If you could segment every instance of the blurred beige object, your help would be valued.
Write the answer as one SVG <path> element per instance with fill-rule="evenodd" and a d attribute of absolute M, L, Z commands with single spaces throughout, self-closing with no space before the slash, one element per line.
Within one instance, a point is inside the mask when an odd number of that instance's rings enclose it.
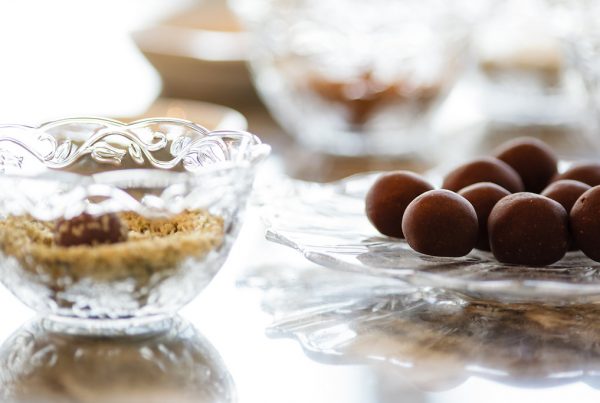
<path fill-rule="evenodd" d="M 231 108 L 215 104 L 204 102 L 170 98 L 158 98 L 146 111 L 138 115 L 132 116 L 117 117 L 118 120 L 128 122 L 153 117 L 161 117 L 178 118 L 192 121 L 199 124 L 211 130 L 225 129 L 232 130 L 247 130 L 247 120 L 242 114 Z"/>
<path fill-rule="evenodd" d="M 164 24 L 171 26 L 175 26 L 193 28 L 197 28 L 206 30 L 238 33 L 242 30 L 242 26 L 239 22 L 237 18 L 230 10 L 227 6 L 227 0 L 204 0 L 192 8 L 171 17 L 165 20 Z"/>
<path fill-rule="evenodd" d="M 585 99 L 585 92 L 579 76 L 571 65 L 554 28 L 549 22 L 548 8 L 541 0 L 530 0 L 525 2 L 517 0 L 506 0 L 497 3 L 493 13 L 475 28 L 472 36 L 475 67 L 475 85 L 479 88 L 480 96 L 479 105 L 486 117 L 493 123 L 523 127 L 530 126 L 554 126 L 569 127 L 570 131 L 581 131 L 586 108 Z"/>
<path fill-rule="evenodd" d="M 216 102 L 241 104 L 257 100 L 245 63 L 247 50 L 247 37 L 223 1 L 208 1 L 154 26 L 132 33 L 134 41 L 143 54 L 158 71 L 163 81 L 163 95 L 168 96 L 205 100 Z"/>
<path fill-rule="evenodd" d="M 476 51 L 478 55 L 480 68 L 487 74 L 491 76 L 499 74 L 526 74 L 537 75 L 546 85 L 554 85 L 560 80 L 564 65 L 564 57 L 560 42 L 548 32 L 548 27 L 538 21 L 525 26 L 521 25 L 514 21 L 508 20 L 492 21 L 480 34 L 476 41 Z"/>

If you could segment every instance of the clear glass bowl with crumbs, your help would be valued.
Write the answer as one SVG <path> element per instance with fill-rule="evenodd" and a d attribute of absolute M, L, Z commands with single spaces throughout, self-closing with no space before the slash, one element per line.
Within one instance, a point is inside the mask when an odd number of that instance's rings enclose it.
<path fill-rule="evenodd" d="M 128 124 L 102 118 L 71 118 L 46 123 L 36 127 L 17 125 L 0 125 L 0 280 L 25 304 L 47 317 L 47 323 L 62 331 L 116 334 L 150 330 L 161 327 L 179 309 L 195 297 L 211 280 L 223 264 L 236 237 L 258 165 L 268 155 L 270 148 L 250 133 L 239 131 L 210 131 L 191 121 L 168 118 L 144 119 Z"/>

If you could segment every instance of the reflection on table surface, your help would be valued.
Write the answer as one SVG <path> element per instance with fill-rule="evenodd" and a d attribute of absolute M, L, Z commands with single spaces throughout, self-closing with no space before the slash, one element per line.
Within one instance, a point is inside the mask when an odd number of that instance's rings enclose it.
<path fill-rule="evenodd" d="M 600 308 L 595 305 L 544 306 L 537 304 L 505 304 L 465 299 L 454 294 L 414 289 L 393 281 L 346 274 L 342 284 L 338 275 L 322 269 L 301 269 L 305 274 L 283 269 L 274 270 L 260 269 L 242 279 L 240 284 L 259 287 L 265 294 L 262 306 L 276 317 L 268 331 L 272 337 L 289 337 L 298 341 L 310 357 L 320 362 L 341 364 L 356 363 L 382 363 L 420 389 L 426 391 L 451 390 L 474 376 L 509 385 L 526 388 L 544 388 L 581 381 L 593 386 L 598 385 L 600 370 L 600 325 Z"/>
<path fill-rule="evenodd" d="M 267 330 L 269 337 L 294 339 L 311 359 L 327 365 L 365 364 L 374 369 L 378 384 L 373 401 L 393 402 L 401 393 L 404 401 L 428 402 L 481 401 L 525 401 L 530 398 L 560 401 L 575 393 L 583 399 L 598 399 L 600 328 L 597 324 L 600 316 L 600 308 L 594 305 L 546 306 L 535 304 L 506 305 L 474 300 L 469 301 L 452 294 L 416 290 L 394 281 L 338 272 L 305 264 L 292 267 L 274 265 L 258 267 L 245 273 L 238 281 L 239 286 L 261 290 L 263 308 L 275 318 Z"/>
<path fill-rule="evenodd" d="M 0 396 L 4 401 L 19 402 L 52 402 L 56 401 L 91 402 L 229 402 L 235 400 L 235 389 L 229 373 L 214 347 L 187 322 L 179 318 L 175 318 L 170 329 L 156 334 L 119 338 L 63 335 L 46 330 L 47 320 L 37 319 L 20 328 L 0 347 Z"/>

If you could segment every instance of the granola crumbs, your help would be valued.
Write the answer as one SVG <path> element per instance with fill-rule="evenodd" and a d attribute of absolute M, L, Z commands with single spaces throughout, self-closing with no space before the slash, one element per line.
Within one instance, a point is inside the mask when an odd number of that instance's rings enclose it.
<path fill-rule="evenodd" d="M 151 220 L 131 212 L 121 213 L 120 218 L 129 229 L 127 241 L 112 244 L 94 245 L 81 245 L 66 247 L 55 245 L 53 231 L 54 223 L 40 221 L 28 216 L 13 216 L 0 221 L 0 249 L 5 255 L 15 257 L 24 271 L 40 275 L 47 281 L 51 282 L 66 278 L 74 282 L 82 279 L 89 278 L 99 281 L 116 281 L 133 278 L 140 284 L 148 283 L 154 273 L 166 271 L 176 271 L 179 265 L 188 258 L 200 259 L 222 244 L 224 235 L 224 224 L 222 219 L 202 210 L 183 212 L 171 218 L 162 220 Z"/>

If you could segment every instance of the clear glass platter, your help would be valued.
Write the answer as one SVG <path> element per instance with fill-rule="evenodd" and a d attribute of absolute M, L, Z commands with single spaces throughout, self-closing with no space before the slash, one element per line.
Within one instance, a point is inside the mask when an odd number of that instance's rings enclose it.
<path fill-rule="evenodd" d="M 337 182 L 320 184 L 289 180 L 270 189 L 268 199 L 264 193 L 263 217 L 267 225 L 266 236 L 268 240 L 296 249 L 308 260 L 331 269 L 394 279 L 422 288 L 439 289 L 454 292 L 471 299 L 490 300 L 505 302 L 530 302 L 556 304 L 600 302 L 600 263 L 592 261 L 579 252 L 570 252 L 560 261 L 548 267 L 531 267 L 502 264 L 495 260 L 492 254 L 475 250 L 465 257 L 457 258 L 441 258 L 422 255 L 412 250 L 405 241 L 382 236 L 369 223 L 364 213 L 364 197 L 378 173 L 367 173 L 353 176 Z"/>

